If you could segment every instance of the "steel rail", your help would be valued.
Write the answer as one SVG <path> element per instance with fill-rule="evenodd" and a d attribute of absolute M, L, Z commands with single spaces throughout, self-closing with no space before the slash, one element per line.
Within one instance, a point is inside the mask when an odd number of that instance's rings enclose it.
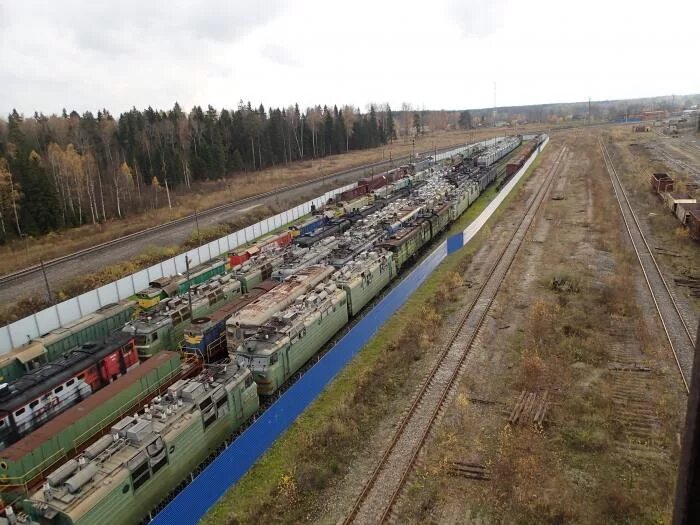
<path fill-rule="evenodd" d="M 644 276 L 663 327 L 680 374 L 686 393 L 689 393 L 689 386 L 676 347 L 683 345 L 683 341 L 674 341 L 672 336 L 673 328 L 668 326 L 674 323 L 678 326 L 682 326 L 682 331 L 687 339 L 686 343 L 690 345 L 690 352 L 687 357 L 692 358 L 695 342 L 675 299 L 652 252 L 620 180 L 609 152 L 603 141 L 599 137 L 599 145 L 627 231 Z M 635 239 L 635 234 L 642 241 L 640 246 Z M 666 306 L 661 306 L 660 301 L 665 301 Z M 627 214 L 631 217 L 629 221 Z"/>
<path fill-rule="evenodd" d="M 424 444 L 461 368 L 463 363 L 501 285 L 511 266 L 545 194 L 549 188 L 566 150 L 565 145 L 560 151 L 544 183 L 540 188 L 503 249 L 480 288 L 459 322 L 422 385 L 409 410 L 402 419 L 390 443 L 364 485 L 351 510 L 344 520 L 344 524 L 352 523 L 357 516 L 363 504 L 376 482 L 412 417 L 421 403 L 451 349 L 485 290 L 489 284 L 497 286 L 478 319 L 476 328 L 472 331 L 465 348 L 444 389 L 420 439 L 398 484 L 382 513 L 380 523 L 386 520 L 398 497 L 416 460 L 418 454 Z M 515 245 L 511 259 L 507 262 L 501 278 L 496 283 L 491 281 L 502 262 L 507 251 Z M 519 240 L 515 241 L 528 216 L 530 218 Z"/>

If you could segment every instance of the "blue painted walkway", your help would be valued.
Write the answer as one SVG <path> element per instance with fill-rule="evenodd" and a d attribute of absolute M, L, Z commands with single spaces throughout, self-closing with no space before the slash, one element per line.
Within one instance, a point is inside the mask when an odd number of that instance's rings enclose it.
<path fill-rule="evenodd" d="M 235 483 L 240 479 L 272 444 L 319 394 L 336 375 L 364 346 L 387 320 L 395 313 L 448 255 L 458 250 L 473 238 L 514 187 L 548 141 L 548 138 L 540 148 L 472 223 L 466 229 L 443 242 L 411 272 L 373 308 L 311 368 L 273 404 L 155 517 L 151 523 L 155 525 L 193 525 L 199 521 L 214 503 Z"/>

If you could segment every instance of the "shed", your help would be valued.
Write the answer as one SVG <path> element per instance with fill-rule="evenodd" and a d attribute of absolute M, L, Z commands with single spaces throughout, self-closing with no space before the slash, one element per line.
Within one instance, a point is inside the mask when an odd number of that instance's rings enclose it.
<path fill-rule="evenodd" d="M 666 205 L 672 213 L 676 214 L 676 208 L 678 204 L 696 204 L 696 199 L 687 194 L 672 193 L 670 192 L 665 194 L 665 201 Z"/>

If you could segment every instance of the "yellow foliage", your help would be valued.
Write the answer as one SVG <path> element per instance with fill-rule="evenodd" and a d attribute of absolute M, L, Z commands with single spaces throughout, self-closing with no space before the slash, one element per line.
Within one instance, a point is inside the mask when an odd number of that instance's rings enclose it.
<path fill-rule="evenodd" d="M 299 499 L 297 483 L 292 473 L 284 473 L 281 477 L 278 483 L 278 489 L 281 496 L 291 503 L 295 502 Z"/>

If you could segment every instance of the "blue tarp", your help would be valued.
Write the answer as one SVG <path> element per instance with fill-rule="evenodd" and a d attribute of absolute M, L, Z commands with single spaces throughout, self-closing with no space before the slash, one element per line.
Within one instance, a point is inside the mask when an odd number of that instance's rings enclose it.
<path fill-rule="evenodd" d="M 533 155 L 513 178 L 475 220 L 465 230 L 443 242 L 376 305 L 341 339 L 204 470 L 157 515 L 151 523 L 155 525 L 184 525 L 197 523 L 209 509 L 233 484 L 237 482 L 273 443 L 375 334 L 382 325 L 398 310 L 449 253 L 455 252 L 471 240 L 514 187 L 537 155 Z"/>

